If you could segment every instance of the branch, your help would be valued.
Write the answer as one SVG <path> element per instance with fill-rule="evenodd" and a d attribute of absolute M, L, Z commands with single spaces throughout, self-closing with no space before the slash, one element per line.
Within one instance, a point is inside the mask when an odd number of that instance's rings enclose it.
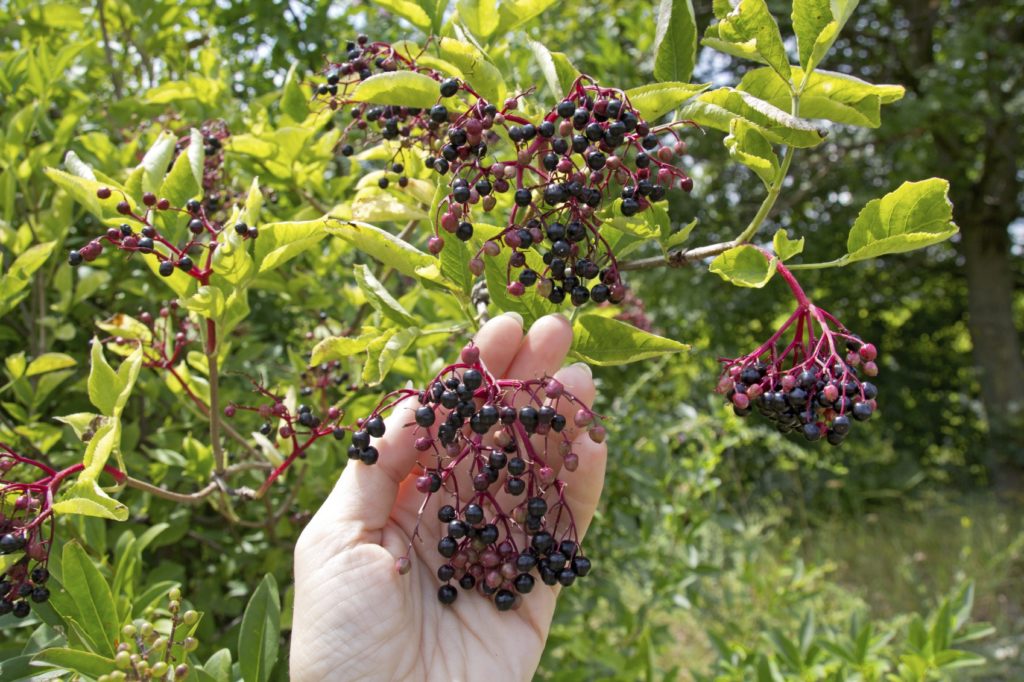
<path fill-rule="evenodd" d="M 705 259 L 716 256 L 742 243 L 738 239 L 717 243 L 689 249 L 682 249 L 670 252 L 666 255 L 628 261 L 620 262 L 618 267 L 619 271 L 638 271 L 655 269 L 661 267 L 683 267 Z"/>

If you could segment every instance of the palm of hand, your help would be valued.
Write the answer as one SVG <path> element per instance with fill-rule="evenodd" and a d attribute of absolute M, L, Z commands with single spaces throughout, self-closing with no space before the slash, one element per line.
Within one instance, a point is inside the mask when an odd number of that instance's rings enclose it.
<path fill-rule="evenodd" d="M 423 524 L 416 529 L 423 496 L 414 487 L 416 455 L 408 430 L 399 428 L 408 418 L 397 410 L 382 441 L 380 462 L 371 468 L 354 462 L 347 466 L 333 493 L 302 534 L 296 550 L 296 591 L 291 653 L 292 680 L 358 679 L 425 680 L 529 680 L 539 661 L 554 610 L 558 590 L 538 582 L 517 611 L 499 612 L 489 600 L 464 591 L 454 605 L 446 606 L 437 601 L 437 543 L 441 536 L 435 513 L 443 502 L 434 497 L 423 512 Z M 486 324 L 476 339 L 484 362 L 496 376 L 530 378 L 552 374 L 563 362 L 571 341 L 571 330 L 563 317 L 542 318 L 524 339 L 520 321 L 504 315 Z M 583 434 L 574 449 L 582 461 L 577 472 L 562 472 L 581 538 L 590 522 L 600 492 L 606 456 L 604 446 L 591 443 Z M 575 396 L 588 403 L 593 400 L 594 386 L 587 369 L 572 365 L 555 375 Z M 404 556 L 411 545 L 411 572 L 400 576 L 395 569 L 396 558 Z"/>

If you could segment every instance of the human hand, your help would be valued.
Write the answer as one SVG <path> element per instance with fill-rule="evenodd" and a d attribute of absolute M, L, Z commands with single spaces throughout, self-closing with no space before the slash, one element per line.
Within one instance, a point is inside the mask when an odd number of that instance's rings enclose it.
<path fill-rule="evenodd" d="M 412 428 L 402 428 L 409 420 L 408 410 L 398 409 L 387 419 L 388 429 L 376 445 L 381 454 L 378 464 L 369 467 L 352 459 L 331 494 L 304 530 L 295 549 L 295 597 L 290 660 L 291 679 L 297 682 L 308 680 L 529 680 L 543 652 L 559 589 L 539 582 L 517 610 L 499 612 L 491 601 L 469 594 L 447 607 L 438 602 L 437 543 L 441 536 L 438 524 L 424 523 L 413 540 L 423 496 L 415 487 L 419 469 Z M 538 320 L 524 337 L 521 319 L 506 313 L 487 322 L 475 337 L 483 364 L 498 378 L 533 379 L 552 375 L 584 404 L 592 404 L 596 390 L 588 367 L 579 363 L 561 369 L 572 340 L 571 326 L 564 317 L 553 315 Z M 606 461 L 606 445 L 593 442 L 582 430 L 575 438 L 572 451 L 581 459 L 576 471 L 560 470 L 580 540 L 591 521 L 602 489 Z M 401 576 L 395 569 L 396 558 L 405 556 L 410 544 L 411 572 Z M 443 501 L 433 497 L 424 512 L 424 519 L 434 518 Z"/>

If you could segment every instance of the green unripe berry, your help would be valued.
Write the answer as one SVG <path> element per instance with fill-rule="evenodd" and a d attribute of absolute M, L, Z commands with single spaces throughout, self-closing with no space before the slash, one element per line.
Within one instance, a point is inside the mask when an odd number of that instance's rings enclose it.
<path fill-rule="evenodd" d="M 112 679 L 110 675 L 104 674 L 97 678 L 97 682 L 112 682 Z"/>
<path fill-rule="evenodd" d="M 180 601 L 181 597 L 181 590 L 176 587 L 169 590 L 168 596 L 171 601 Z"/>
<path fill-rule="evenodd" d="M 186 637 L 182 643 L 185 651 L 191 652 L 195 650 L 198 646 L 198 642 L 196 638 L 192 637 Z"/>
<path fill-rule="evenodd" d="M 168 609 L 170 613 L 174 614 L 178 612 L 180 608 L 180 600 L 171 600 L 168 605 Z"/>
<path fill-rule="evenodd" d="M 122 671 L 114 671 L 109 676 L 113 681 L 119 682 L 123 681 L 127 679 L 127 675 Z"/>
<path fill-rule="evenodd" d="M 186 625 L 190 626 L 196 624 L 199 619 L 199 615 L 197 611 L 193 610 L 187 610 L 182 616 L 182 622 Z"/>
<path fill-rule="evenodd" d="M 132 647 L 130 643 L 128 642 L 122 642 L 117 646 L 117 651 L 130 651 Z"/>
<path fill-rule="evenodd" d="M 119 651 L 115 657 L 115 666 L 120 669 L 127 669 L 131 664 L 131 654 L 127 651 Z"/>
<path fill-rule="evenodd" d="M 159 636 L 153 642 L 151 646 L 153 650 L 161 651 L 168 645 L 168 641 L 167 637 Z"/>
<path fill-rule="evenodd" d="M 122 636 L 126 639 L 132 638 L 136 635 L 137 631 L 136 627 L 132 624 L 127 624 L 121 629 Z"/>
<path fill-rule="evenodd" d="M 169 667 L 167 663 L 163 661 L 159 661 L 152 666 L 151 671 L 153 678 L 162 678 L 168 673 Z"/>

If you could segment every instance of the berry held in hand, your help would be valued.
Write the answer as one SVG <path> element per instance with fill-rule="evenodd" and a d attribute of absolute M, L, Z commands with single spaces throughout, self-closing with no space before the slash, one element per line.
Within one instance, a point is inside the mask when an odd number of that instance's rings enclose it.
<path fill-rule="evenodd" d="M 372 441 L 385 435 L 384 413 L 410 414 L 406 426 L 417 450 L 423 453 L 414 487 L 425 496 L 413 541 L 419 540 L 420 523 L 438 523 L 440 530 L 437 600 L 452 605 L 462 592 L 473 592 L 491 601 L 500 612 L 518 607 L 523 597 L 533 590 L 538 580 L 546 585 L 569 586 L 589 572 L 592 564 L 582 551 L 565 484 L 556 470 L 574 471 L 583 464 L 571 448 L 575 434 L 585 430 L 596 443 L 606 436 L 598 416 L 553 378 L 525 380 L 494 378 L 480 360 L 478 349 L 471 344 L 462 350 L 461 361 L 444 368 L 423 390 L 403 389 L 387 395 L 353 435 L 348 456 L 370 466 L 387 453 L 379 453 Z M 409 555 L 397 559 L 395 569 L 404 574 L 409 571 Z"/>

